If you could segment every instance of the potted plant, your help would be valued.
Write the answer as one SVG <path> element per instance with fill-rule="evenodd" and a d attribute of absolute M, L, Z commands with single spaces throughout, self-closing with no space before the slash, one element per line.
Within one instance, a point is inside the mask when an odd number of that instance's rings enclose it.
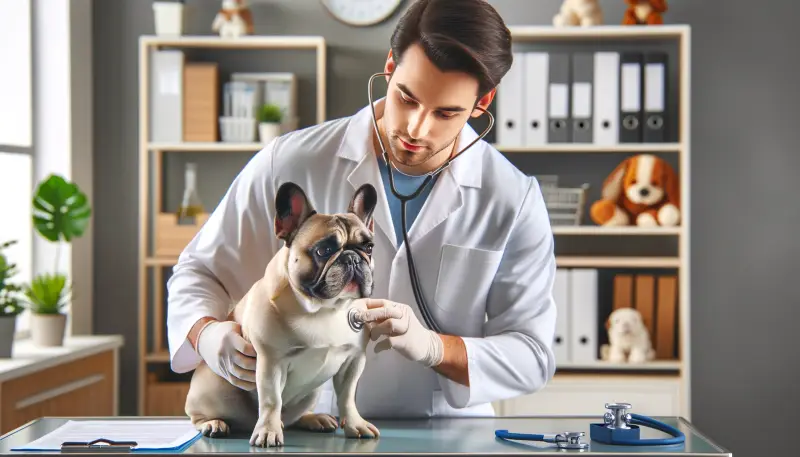
<path fill-rule="evenodd" d="M 24 298 L 31 313 L 30 330 L 33 343 L 40 346 L 58 346 L 63 345 L 67 316 L 62 310 L 69 304 L 71 287 L 67 275 L 58 272 L 58 263 L 62 242 L 69 242 L 83 235 L 89 224 L 91 209 L 86 196 L 77 185 L 58 175 L 52 174 L 36 188 L 33 200 L 33 225 L 37 232 L 47 240 L 56 243 L 55 272 L 37 274 L 29 284 L 23 288 Z"/>
<path fill-rule="evenodd" d="M 283 114 L 281 108 L 274 104 L 263 104 L 259 111 L 259 135 L 261 143 L 267 143 L 280 135 L 281 131 L 281 125 Z"/>
<path fill-rule="evenodd" d="M 21 286 L 14 284 L 11 280 L 16 273 L 16 265 L 10 262 L 7 257 L 3 254 L 2 250 L 16 243 L 16 241 L 11 241 L 0 244 L 0 358 L 10 358 L 12 354 L 13 343 L 15 334 L 17 317 L 24 309 L 23 305 L 18 295 L 21 290 Z"/>

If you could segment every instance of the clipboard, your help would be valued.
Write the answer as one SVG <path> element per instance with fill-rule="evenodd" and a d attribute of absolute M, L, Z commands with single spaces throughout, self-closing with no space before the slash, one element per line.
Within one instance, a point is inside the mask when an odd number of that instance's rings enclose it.
<path fill-rule="evenodd" d="M 100 438 L 89 442 L 84 442 L 70 441 L 62 443 L 60 449 L 62 453 L 89 453 L 93 452 L 104 453 L 130 453 L 134 447 L 139 444 L 134 441 L 115 441 Z"/>

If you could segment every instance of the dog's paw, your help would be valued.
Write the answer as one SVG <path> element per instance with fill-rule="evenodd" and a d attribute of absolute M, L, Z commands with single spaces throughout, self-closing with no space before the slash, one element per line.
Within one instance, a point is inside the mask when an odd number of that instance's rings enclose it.
<path fill-rule="evenodd" d="M 647 354 L 645 351 L 638 349 L 633 349 L 630 354 L 629 361 L 631 363 L 642 363 L 646 362 L 646 358 Z"/>
<path fill-rule="evenodd" d="M 284 438 L 282 425 L 263 424 L 265 425 L 258 424 L 254 429 L 249 442 L 251 446 L 262 447 L 278 447 L 284 445 Z"/>
<path fill-rule="evenodd" d="M 305 430 L 321 432 L 332 432 L 336 430 L 338 426 L 337 420 L 333 416 L 326 414 L 320 414 L 311 413 L 303 415 L 293 426 Z"/>
<path fill-rule="evenodd" d="M 637 217 L 636 223 L 637 221 L 637 226 L 649 228 L 658 227 L 658 222 L 654 216 L 650 212 L 646 212 L 641 214 Z"/>
<path fill-rule="evenodd" d="M 229 433 L 229 427 L 223 420 L 214 419 L 197 424 L 198 431 L 199 430 L 203 436 L 210 437 L 214 438 L 227 436 Z"/>
<path fill-rule="evenodd" d="M 342 421 L 341 426 L 344 430 L 345 436 L 349 438 L 376 438 L 380 436 L 379 429 L 369 422 L 360 417 L 355 417 L 351 418 L 344 418 Z"/>

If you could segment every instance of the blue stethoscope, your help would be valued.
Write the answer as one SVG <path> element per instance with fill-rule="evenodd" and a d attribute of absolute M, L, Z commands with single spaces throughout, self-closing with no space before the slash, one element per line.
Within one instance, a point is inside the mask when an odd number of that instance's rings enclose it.
<path fill-rule="evenodd" d="M 626 412 L 632 407 L 628 403 L 609 403 L 604 405 L 609 411 L 603 415 L 604 423 L 590 423 L 590 440 L 609 445 L 644 446 L 660 446 L 680 444 L 685 442 L 685 434 L 674 427 L 647 416 Z M 500 439 L 509 440 L 535 441 L 556 444 L 559 449 L 587 450 L 590 444 L 580 441 L 585 432 L 568 432 L 547 436 L 542 434 L 513 433 L 506 430 L 495 430 L 495 436 Z M 640 427 L 647 427 L 659 430 L 672 436 L 672 438 L 640 439 Z"/>

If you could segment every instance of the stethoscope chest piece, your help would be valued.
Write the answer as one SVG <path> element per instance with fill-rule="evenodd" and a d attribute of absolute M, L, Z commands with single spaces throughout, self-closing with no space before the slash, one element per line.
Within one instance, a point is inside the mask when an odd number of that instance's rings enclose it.
<path fill-rule="evenodd" d="M 604 424 L 598 424 L 596 423 L 590 424 L 590 436 L 592 440 L 608 444 L 612 443 L 639 440 L 640 436 L 640 431 L 639 427 L 635 425 L 631 425 L 631 415 L 627 413 L 632 405 L 625 403 L 608 403 L 604 405 L 609 411 L 604 414 Z"/>
<path fill-rule="evenodd" d="M 582 442 L 581 438 L 586 434 L 583 432 L 564 432 L 564 433 L 556 435 L 555 442 L 559 449 L 570 450 L 589 450 L 589 443 Z"/>
<path fill-rule="evenodd" d="M 364 327 L 364 323 L 356 317 L 358 312 L 355 308 L 351 308 L 348 312 L 348 325 L 353 331 L 357 333 L 361 331 Z"/>

